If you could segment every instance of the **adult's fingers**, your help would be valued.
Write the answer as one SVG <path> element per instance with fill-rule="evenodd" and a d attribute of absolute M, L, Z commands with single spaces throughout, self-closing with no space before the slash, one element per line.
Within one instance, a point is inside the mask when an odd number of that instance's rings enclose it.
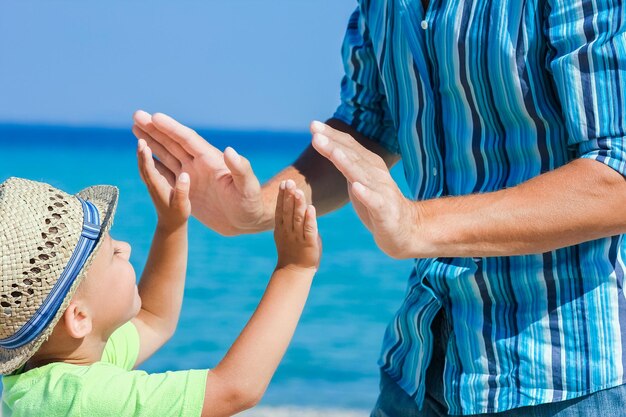
<path fill-rule="evenodd" d="M 154 127 L 167 136 L 178 143 L 183 149 L 194 157 L 206 155 L 210 157 L 221 157 L 221 152 L 209 143 L 192 129 L 183 125 L 169 116 L 162 113 L 155 113 L 151 119 Z"/>
<path fill-rule="evenodd" d="M 373 219 L 379 221 L 385 219 L 385 207 L 386 201 L 383 195 L 372 190 L 358 182 L 355 182 L 351 185 L 352 189 L 352 193 L 366 208 Z"/>
<path fill-rule="evenodd" d="M 143 131 L 147 135 L 149 135 L 152 140 L 159 143 L 164 148 L 177 159 L 182 163 L 180 164 L 193 160 L 193 156 L 187 152 L 176 142 L 155 128 L 148 115 L 146 112 L 145 116 L 140 117 L 136 117 L 134 126 Z M 143 119 L 148 116 L 148 121 Z"/>
<path fill-rule="evenodd" d="M 260 193 L 261 188 L 260 184 L 251 167 L 250 163 L 247 159 L 240 155 L 232 148 L 228 146 L 224 153 L 224 161 L 231 173 L 235 187 L 245 196 L 252 196 Z"/>
<path fill-rule="evenodd" d="M 315 134 L 312 141 L 313 147 L 323 156 L 330 160 L 335 166 L 346 178 L 350 183 L 358 181 L 369 186 L 372 182 L 370 173 L 373 167 L 362 160 L 362 158 L 352 150 L 340 143 L 333 142 L 326 136 L 319 134 Z"/>
<path fill-rule="evenodd" d="M 132 129 L 133 132 L 138 139 L 144 139 L 147 145 L 160 161 L 171 171 L 176 174 L 180 173 L 182 166 L 181 161 L 178 159 L 157 141 L 153 137 L 138 126 L 136 124 Z"/>
<path fill-rule="evenodd" d="M 346 148 L 358 153 L 360 157 L 372 163 L 378 163 L 383 160 L 379 155 L 367 149 L 349 134 L 334 128 L 324 123 L 317 121 L 313 121 L 310 126 L 310 130 L 313 135 L 318 134 L 329 138 L 334 142 L 342 145 Z"/>

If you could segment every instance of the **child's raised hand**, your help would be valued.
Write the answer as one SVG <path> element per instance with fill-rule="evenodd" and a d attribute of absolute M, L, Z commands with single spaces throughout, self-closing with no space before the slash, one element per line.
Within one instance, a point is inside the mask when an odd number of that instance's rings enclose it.
<path fill-rule="evenodd" d="M 186 223 L 191 213 L 191 204 L 189 198 L 190 180 L 188 174 L 183 172 L 176 179 L 171 182 L 176 184 L 173 188 L 158 168 L 153 159 L 151 150 L 143 139 L 139 139 L 138 144 L 137 153 L 139 170 L 140 176 L 146 185 L 152 200 L 156 208 L 159 221 L 159 225 L 167 228 L 174 229 Z"/>
<path fill-rule="evenodd" d="M 322 245 L 317 226 L 315 206 L 307 205 L 304 194 L 301 190 L 297 189 L 294 181 L 289 180 L 281 182 L 278 195 L 275 214 L 275 227 L 274 236 L 278 253 L 278 263 L 277 268 L 292 267 L 317 270 L 321 257 Z"/>

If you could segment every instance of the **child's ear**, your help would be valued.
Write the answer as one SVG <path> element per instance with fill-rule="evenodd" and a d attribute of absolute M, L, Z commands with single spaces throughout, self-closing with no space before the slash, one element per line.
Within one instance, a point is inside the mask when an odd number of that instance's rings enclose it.
<path fill-rule="evenodd" d="M 71 301 L 64 314 L 63 313 L 63 318 L 67 333 L 73 338 L 78 339 L 82 339 L 92 332 L 92 321 L 90 316 L 81 304 L 81 302 Z"/>

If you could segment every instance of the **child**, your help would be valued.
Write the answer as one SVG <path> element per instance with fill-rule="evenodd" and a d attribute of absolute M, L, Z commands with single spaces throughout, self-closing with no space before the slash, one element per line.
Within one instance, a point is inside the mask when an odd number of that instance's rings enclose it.
<path fill-rule="evenodd" d="M 117 189 L 109 186 L 94 186 L 72 196 L 43 183 L 11 178 L 0 185 L 0 374 L 4 375 L 3 416 L 117 416 L 230 416 L 255 405 L 261 398 L 289 343 L 306 300 L 313 277 L 318 267 L 321 251 L 314 207 L 305 205 L 304 194 L 290 181 L 281 184 L 276 209 L 275 241 L 279 260 L 262 299 L 249 322 L 221 362 L 213 370 L 193 370 L 151 374 L 132 369 L 148 358 L 172 336 L 176 327 L 182 302 L 187 257 L 187 223 L 191 208 L 188 197 L 189 175 L 181 173 L 173 189 L 155 167 L 150 150 L 142 139 L 138 147 L 139 169 L 157 210 L 158 222 L 147 264 L 138 288 L 129 258 L 131 249 L 127 243 L 114 240 L 109 235 L 117 200 Z"/>

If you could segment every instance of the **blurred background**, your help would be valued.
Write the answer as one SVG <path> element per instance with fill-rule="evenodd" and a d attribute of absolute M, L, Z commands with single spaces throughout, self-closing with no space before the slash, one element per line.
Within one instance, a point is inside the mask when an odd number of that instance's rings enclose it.
<path fill-rule="evenodd" d="M 340 48 L 348 18 L 356 6 L 355 0 L 277 0 L 266 2 L 248 0 L 95 2 L 21 0 L 0 2 L 0 181 L 14 175 L 47 182 L 73 193 L 92 184 L 116 184 L 121 190 L 121 199 L 112 235 L 133 245 L 132 262 L 140 277 L 157 217 L 136 170 L 135 139 L 130 130 L 133 111 L 165 112 L 194 128 L 220 149 L 230 145 L 249 158 L 262 182 L 293 161 L 310 140 L 308 122 L 330 117 L 338 103 L 342 69 Z M 411 261 L 395 261 L 382 254 L 349 206 L 319 220 L 324 244 L 323 261 L 296 335 L 261 405 L 268 415 L 331 415 L 366 415 L 376 400 L 378 388 L 377 357 L 385 328 L 402 299 Z M 224 239 L 193 220 L 190 231 L 190 253 L 185 301 L 177 334 L 143 368 L 151 372 L 216 366 L 257 305 L 276 261 L 272 233 Z M 402 188 L 406 188 L 400 168 L 392 172 Z"/>

